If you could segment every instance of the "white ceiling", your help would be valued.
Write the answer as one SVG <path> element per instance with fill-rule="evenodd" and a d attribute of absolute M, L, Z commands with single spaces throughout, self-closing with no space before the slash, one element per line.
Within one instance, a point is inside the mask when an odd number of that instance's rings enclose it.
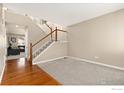
<path fill-rule="evenodd" d="M 43 19 L 45 19 L 52 22 L 63 26 L 67 26 L 78 23 L 79 22 L 87 20 L 110 12 L 116 11 L 120 9 L 124 8 L 124 4 L 105 4 L 93 3 L 95 4 L 91 3 L 90 4 L 82 3 L 77 3 L 73 4 L 69 3 L 57 3 L 59 4 L 55 3 L 45 3 L 47 4 L 43 3 L 25 4 L 20 4 L 14 3 L 16 4 L 10 3 L 12 4 L 3 4 L 8 8 L 21 13 L 26 13 L 32 16 L 37 17 Z"/>
<path fill-rule="evenodd" d="M 6 27 L 7 33 L 19 34 L 20 35 L 25 35 L 25 27 L 23 26 L 10 23 L 6 23 Z"/>

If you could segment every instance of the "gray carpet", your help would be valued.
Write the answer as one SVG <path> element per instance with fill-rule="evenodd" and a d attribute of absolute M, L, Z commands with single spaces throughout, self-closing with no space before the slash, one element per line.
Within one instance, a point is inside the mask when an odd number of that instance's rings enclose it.
<path fill-rule="evenodd" d="M 37 65 L 53 77 L 62 84 L 65 85 L 124 85 L 124 71 L 122 71 L 106 67 L 98 65 L 93 64 L 80 61 L 71 59 L 67 58 L 69 59 L 60 59 L 58 60 L 45 63 L 41 63 Z"/>

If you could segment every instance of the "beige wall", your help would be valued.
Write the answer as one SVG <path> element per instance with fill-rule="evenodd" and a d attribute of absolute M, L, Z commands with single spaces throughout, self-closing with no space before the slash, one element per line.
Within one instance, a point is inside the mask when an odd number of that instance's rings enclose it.
<path fill-rule="evenodd" d="M 60 57 L 67 56 L 67 43 L 64 43 L 59 42 L 55 43 L 50 47 L 42 54 L 35 60 L 34 61 L 33 63 L 35 63 L 46 60 L 49 60 Z"/>
<path fill-rule="evenodd" d="M 69 52 L 69 56 L 72 56 L 87 59 L 100 62 L 103 63 L 111 65 L 119 66 L 120 67 L 124 67 L 124 9 L 116 12 L 115 12 L 102 16 L 77 24 L 73 25 L 69 27 L 68 26 L 68 31 L 69 47 L 68 45 Z"/>
<path fill-rule="evenodd" d="M 3 15 L 2 17 L 3 14 L 2 9 L 2 4 L 0 4 L 0 81 L 1 83 L 2 76 L 2 72 L 5 65 L 5 61 L 6 51 L 6 45 L 5 47 L 6 43 L 5 44 L 6 37 L 6 32 L 4 28 L 4 26 L 6 25 L 2 24 Z M 4 21 L 3 20 L 3 22 L 4 22 Z"/>

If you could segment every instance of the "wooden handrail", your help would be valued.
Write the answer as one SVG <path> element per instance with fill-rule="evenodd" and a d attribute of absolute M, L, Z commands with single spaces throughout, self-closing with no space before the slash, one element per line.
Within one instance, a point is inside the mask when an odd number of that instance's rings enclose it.
<path fill-rule="evenodd" d="M 45 25 L 51 30 L 52 30 L 52 26 L 51 28 L 46 22 Z M 57 29 L 58 31 L 67 32 L 67 31 L 59 29 Z"/>
<path fill-rule="evenodd" d="M 67 32 L 67 31 L 59 29 L 57 29 L 57 31 L 66 32 Z"/>
<path fill-rule="evenodd" d="M 46 22 L 45 25 L 51 30 L 52 30 L 52 26 L 51 28 Z"/>
<path fill-rule="evenodd" d="M 57 41 L 57 35 L 57 31 L 65 32 L 67 32 L 67 31 L 59 29 L 57 29 L 57 26 L 55 30 L 57 30 L 56 32 L 55 41 Z M 51 33 L 52 33 L 52 28 L 53 27 L 51 27 L 46 23 L 44 24 L 50 29 Z M 52 34 L 51 35 L 51 41 L 53 39 L 52 36 Z"/>
<path fill-rule="evenodd" d="M 55 30 L 51 32 L 41 39 L 31 46 L 33 47 L 38 44 L 38 43 L 42 41 L 49 36 L 57 30 Z"/>
<path fill-rule="evenodd" d="M 57 31 L 66 32 L 68 31 L 61 30 L 56 28 L 56 29 L 52 31 L 51 29 L 51 32 L 41 39 L 31 46 L 33 47 L 38 44 L 38 43 L 42 41 L 46 38 L 51 35 L 52 38 L 52 34 L 56 31 L 56 32 L 55 36 L 56 34 L 55 39 L 57 42 Z"/>
<path fill-rule="evenodd" d="M 49 28 L 51 33 L 52 33 L 52 26 L 51 28 L 46 22 L 45 25 Z M 52 39 L 52 34 L 51 35 L 51 41 Z"/>

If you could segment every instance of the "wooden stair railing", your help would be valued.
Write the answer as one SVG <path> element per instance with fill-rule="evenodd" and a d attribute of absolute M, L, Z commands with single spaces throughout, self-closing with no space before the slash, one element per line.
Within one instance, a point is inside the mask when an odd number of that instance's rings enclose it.
<path fill-rule="evenodd" d="M 52 27 L 51 27 L 48 25 L 46 19 L 44 23 L 50 30 L 51 32 L 52 33 Z M 55 41 L 57 41 L 57 31 L 68 32 L 60 29 L 57 29 L 57 26 L 56 29 L 57 30 L 56 33 L 56 37 Z M 52 39 L 53 35 L 53 34 L 51 34 L 51 41 L 53 38 Z"/>
<path fill-rule="evenodd" d="M 55 28 L 55 30 L 51 32 L 41 39 L 31 46 L 33 47 L 45 39 L 57 30 Z"/>
<path fill-rule="evenodd" d="M 34 44 L 30 43 L 30 53 L 29 57 L 30 55 L 29 60 L 30 65 L 32 65 L 32 58 L 33 60 L 32 56 L 33 50 L 32 52 L 33 47 L 37 45 L 39 43 L 46 39 L 47 37 L 51 35 L 55 32 L 55 40 L 57 43 L 58 39 L 58 31 L 63 32 L 68 32 L 63 30 L 57 29 L 57 26 L 56 29 L 52 31 L 44 37 L 38 41 Z M 52 30 L 52 29 L 51 28 L 51 30 Z"/>
<path fill-rule="evenodd" d="M 51 33 L 52 33 L 52 27 L 51 27 L 45 22 L 44 24 L 49 28 Z M 51 34 L 51 40 L 53 40 L 53 34 Z"/>

